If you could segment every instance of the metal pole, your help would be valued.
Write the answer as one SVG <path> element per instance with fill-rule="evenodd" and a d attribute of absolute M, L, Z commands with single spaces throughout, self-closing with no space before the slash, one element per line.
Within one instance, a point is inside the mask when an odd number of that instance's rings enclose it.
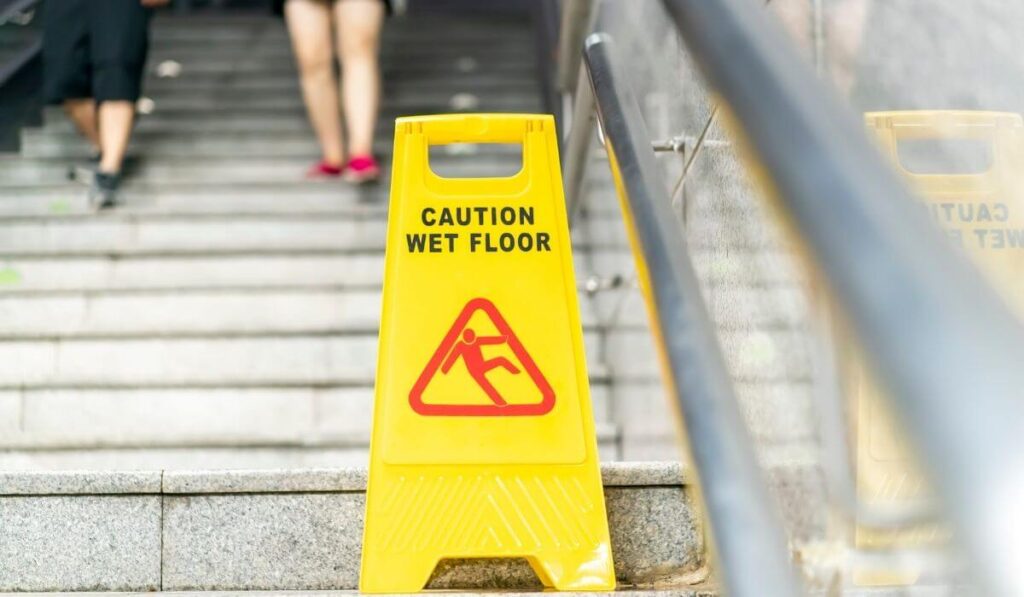
<path fill-rule="evenodd" d="M 559 89 L 565 93 L 571 93 L 575 91 L 581 62 L 580 50 L 584 39 L 589 32 L 592 24 L 594 0 L 563 0 L 561 24 L 559 33 L 557 62 L 558 66 L 557 77 Z"/>
<path fill-rule="evenodd" d="M 701 295 L 698 280 L 663 184 L 640 109 L 616 61 L 611 41 L 602 33 L 588 37 L 584 54 L 617 188 L 623 196 L 643 289 L 646 293 L 669 387 L 684 424 L 690 452 L 700 477 L 699 486 L 708 515 L 723 584 L 731 597 L 792 597 L 801 593 L 788 554 L 785 534 L 776 515 L 743 420 L 716 333 Z"/>
<path fill-rule="evenodd" d="M 594 96 L 583 69 L 579 69 L 580 84 L 578 85 L 573 109 L 572 123 L 563 159 L 563 166 L 565 195 L 569 225 L 573 225 L 581 209 L 587 162 L 594 130 Z"/>
<path fill-rule="evenodd" d="M 717 94 L 725 100 L 746 141 L 765 168 L 780 207 L 799 229 L 855 330 L 923 461 L 956 532 L 969 553 L 987 596 L 1024 596 L 1024 450 L 1020 449 L 1024 432 L 1024 365 L 1024 327 L 965 256 L 953 249 L 937 227 L 928 220 L 892 169 L 868 141 L 862 122 L 844 108 L 791 46 L 779 24 L 744 0 L 663 0 L 692 54 Z"/>

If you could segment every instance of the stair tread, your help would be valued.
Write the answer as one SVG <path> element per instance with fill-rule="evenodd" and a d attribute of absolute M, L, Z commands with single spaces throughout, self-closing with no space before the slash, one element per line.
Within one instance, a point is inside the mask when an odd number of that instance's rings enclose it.
<path fill-rule="evenodd" d="M 75 294 L 63 293 L 20 295 L 0 295 L 0 339 L 96 337 L 162 337 L 192 334 L 217 334 L 222 337 L 250 334 L 257 335 L 281 334 L 352 335 L 375 334 L 379 326 L 381 295 L 378 289 L 322 288 L 229 288 L 192 290 L 168 289 L 145 291 L 105 291 Z M 587 302 L 581 308 L 581 320 L 586 329 L 594 328 L 597 322 Z"/>

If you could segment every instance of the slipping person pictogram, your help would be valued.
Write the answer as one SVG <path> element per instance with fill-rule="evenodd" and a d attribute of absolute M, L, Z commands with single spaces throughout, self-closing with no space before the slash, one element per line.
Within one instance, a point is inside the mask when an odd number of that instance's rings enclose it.
<path fill-rule="evenodd" d="M 507 402 L 489 381 L 486 376 L 489 371 L 502 367 L 514 375 L 520 374 L 520 370 L 504 357 L 500 357 L 489 360 L 485 359 L 482 352 L 483 346 L 507 344 L 507 336 L 478 336 L 472 328 L 466 328 L 462 334 L 462 340 L 455 344 L 441 368 L 442 373 L 447 374 L 461 356 L 467 370 L 476 382 L 485 392 L 495 405 L 506 406 Z"/>
<path fill-rule="evenodd" d="M 515 333 L 491 301 L 484 298 L 476 298 L 469 301 L 462 310 L 418 378 L 409 395 L 410 405 L 417 414 L 429 416 L 535 416 L 547 414 L 553 408 L 555 400 L 554 391 Z M 472 381 L 460 382 L 462 395 L 472 395 L 478 386 L 487 396 L 490 402 L 485 404 L 442 404 L 425 402 L 423 395 L 435 374 L 449 375 L 461 359 Z M 536 388 L 535 401 L 523 402 L 530 397 L 503 395 L 488 378 L 488 374 L 496 369 L 503 369 L 516 376 L 525 374 Z M 487 318 L 495 331 L 487 336 L 477 333 L 481 326 L 471 327 L 469 322 L 475 314 Z M 486 359 L 483 348 L 488 346 L 505 346 L 510 356 Z"/>

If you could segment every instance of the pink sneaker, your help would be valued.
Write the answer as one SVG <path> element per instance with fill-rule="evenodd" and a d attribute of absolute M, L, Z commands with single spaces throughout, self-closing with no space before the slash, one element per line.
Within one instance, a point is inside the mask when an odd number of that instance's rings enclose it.
<path fill-rule="evenodd" d="M 342 176 L 346 181 L 361 184 L 375 182 L 380 178 L 380 169 L 379 165 L 373 156 L 367 155 L 365 156 L 356 156 L 350 159 L 343 170 Z"/>
<path fill-rule="evenodd" d="M 344 166 L 331 164 L 323 160 L 321 160 L 310 167 L 306 173 L 306 178 L 311 179 L 334 178 L 341 176 L 344 169 Z"/>

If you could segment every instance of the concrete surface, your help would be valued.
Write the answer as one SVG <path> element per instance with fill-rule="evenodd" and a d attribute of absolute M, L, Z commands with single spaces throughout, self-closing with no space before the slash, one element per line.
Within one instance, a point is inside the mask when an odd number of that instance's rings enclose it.
<path fill-rule="evenodd" d="M 357 582 L 364 506 L 365 468 L 273 471 L 218 471 L 3 473 L 0 478 L 0 590 L 37 591 L 74 590 L 289 590 L 354 589 Z M 677 465 L 661 463 L 607 464 L 602 470 L 617 575 L 622 586 L 683 586 L 702 577 L 704 541 L 686 473 Z M 480 561 L 448 561 L 439 568 L 430 586 L 438 589 L 489 587 L 535 589 L 540 585 L 524 563 Z"/>

